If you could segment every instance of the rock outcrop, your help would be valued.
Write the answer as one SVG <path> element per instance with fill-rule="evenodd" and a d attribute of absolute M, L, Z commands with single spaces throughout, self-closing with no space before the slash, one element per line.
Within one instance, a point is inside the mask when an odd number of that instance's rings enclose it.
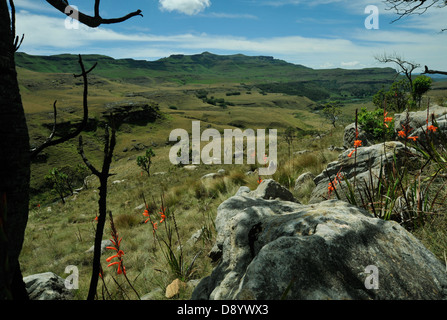
<path fill-rule="evenodd" d="M 23 278 L 30 300 L 71 300 L 73 297 L 72 291 L 66 288 L 65 284 L 65 280 L 57 275 L 51 272 L 47 272 L 45 273 L 35 274 Z"/>
<path fill-rule="evenodd" d="M 357 194 L 363 190 L 366 184 L 368 188 L 377 187 L 377 182 L 380 172 L 389 169 L 395 158 L 400 164 L 405 160 L 409 166 L 412 163 L 414 154 L 416 154 L 416 150 L 396 141 L 385 142 L 385 148 L 383 143 L 377 144 L 367 147 L 359 147 L 357 150 L 357 155 L 348 156 L 352 149 L 346 151 L 339 155 L 339 159 L 328 164 L 326 169 L 314 179 L 316 186 L 313 191 L 310 198 L 309 203 L 316 203 L 328 199 L 328 184 L 339 172 L 344 179 L 341 182 L 341 186 L 338 190 L 338 194 L 341 199 L 345 199 L 345 193 L 349 192 L 344 180 L 345 179 L 353 186 L 354 176 L 356 181 L 354 192 Z"/>
<path fill-rule="evenodd" d="M 342 201 L 330 200 L 311 205 L 302 205 L 289 199 L 285 188 L 279 189 L 275 183 L 267 181 L 265 185 L 260 185 L 257 190 L 249 192 L 243 191 L 225 201 L 219 206 L 216 219 L 217 238 L 212 253 L 219 262 L 210 275 L 202 280 L 193 291 L 192 299 L 263 299 L 267 300 L 292 299 L 447 299 L 447 274 L 443 264 L 413 236 L 397 223 L 374 218 L 369 213 Z M 266 193 L 263 189 L 269 185 L 275 185 L 277 192 L 263 197 Z"/>
<path fill-rule="evenodd" d="M 345 127 L 344 131 L 343 142 L 343 147 L 347 149 L 352 148 L 356 139 L 355 124 L 356 123 L 353 123 Z M 362 140 L 362 146 L 369 146 L 373 144 L 373 142 L 374 138 L 369 134 L 365 131 L 364 131 L 360 125 L 357 126 L 358 134 L 358 139 Z"/>

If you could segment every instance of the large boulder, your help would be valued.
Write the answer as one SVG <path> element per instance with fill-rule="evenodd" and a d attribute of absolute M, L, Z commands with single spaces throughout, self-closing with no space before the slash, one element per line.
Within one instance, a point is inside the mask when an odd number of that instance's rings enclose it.
<path fill-rule="evenodd" d="M 353 154 L 349 157 L 347 156 L 351 153 L 352 149 L 346 151 L 339 155 L 339 159 L 328 164 L 326 169 L 317 176 L 314 180 L 316 186 L 312 192 L 309 203 L 316 203 L 329 199 L 328 190 L 329 183 L 335 178 L 338 172 L 343 178 L 341 181 L 341 187 L 337 188 L 337 192 L 341 199 L 346 199 L 345 194 L 348 190 L 344 180 L 346 179 L 351 185 L 355 187 L 354 192 L 358 197 L 360 192 L 363 192 L 365 188 L 377 187 L 377 182 L 381 172 L 384 173 L 387 168 L 390 168 L 395 159 L 401 163 L 404 161 L 409 165 L 415 160 L 413 156 L 417 151 L 397 141 L 389 141 L 389 142 L 377 144 L 370 146 L 357 148 L 357 155 Z M 333 197 L 335 192 L 332 192 Z"/>
<path fill-rule="evenodd" d="M 402 130 L 402 125 L 408 122 L 410 128 L 416 130 L 422 126 L 426 125 L 427 115 L 427 109 L 424 110 L 408 112 L 408 120 L 407 119 L 407 112 L 400 113 L 394 114 L 394 130 L 397 132 Z M 429 121 L 433 112 L 436 119 L 442 116 L 447 114 L 447 108 L 436 105 L 429 108 Z"/>
<path fill-rule="evenodd" d="M 23 278 L 24 283 L 29 296 L 29 300 L 71 300 L 73 297 L 72 291 L 66 288 L 65 284 L 65 280 L 52 272 L 47 272 L 45 273 L 35 274 Z"/>
<path fill-rule="evenodd" d="M 261 300 L 296 299 L 447 299 L 447 274 L 443 264 L 413 236 L 397 223 L 374 218 L 369 213 L 342 201 L 331 200 L 312 205 L 302 205 L 295 202 L 251 197 L 248 192 L 227 199 L 219 206 L 216 221 L 217 237 L 214 252 L 220 251 L 219 262 L 210 275 L 201 280 L 191 295 L 193 300 L 206 299 L 214 300 L 225 299 L 257 299 Z"/>

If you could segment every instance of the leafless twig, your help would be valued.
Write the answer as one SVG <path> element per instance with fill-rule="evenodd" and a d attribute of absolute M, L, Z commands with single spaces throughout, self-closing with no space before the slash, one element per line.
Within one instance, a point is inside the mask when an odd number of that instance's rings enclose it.
<path fill-rule="evenodd" d="M 140 10 L 135 11 L 128 14 L 120 18 L 104 19 L 100 16 L 99 10 L 100 0 L 95 0 L 94 9 L 94 16 L 90 16 L 76 10 L 68 4 L 68 1 L 62 0 L 46 0 L 49 4 L 63 13 L 69 15 L 84 24 L 90 27 L 95 28 L 103 24 L 113 24 L 122 22 L 127 20 L 135 16 L 143 16 Z M 67 10 L 68 7 L 71 10 Z"/>
<path fill-rule="evenodd" d="M 48 147 L 63 143 L 79 135 L 87 124 L 88 118 L 88 82 L 87 75 L 96 67 L 97 63 L 96 63 L 86 72 L 82 59 L 81 55 L 79 55 L 79 63 L 81 67 L 82 73 L 78 75 L 74 75 L 74 77 L 83 77 L 84 86 L 83 99 L 83 119 L 79 126 L 76 129 L 76 130 L 59 139 L 53 140 L 56 131 L 57 115 L 56 105 L 57 101 L 54 102 L 53 106 L 54 122 L 52 131 L 50 135 L 43 144 L 31 150 L 30 158 L 33 159 L 44 149 Z"/>

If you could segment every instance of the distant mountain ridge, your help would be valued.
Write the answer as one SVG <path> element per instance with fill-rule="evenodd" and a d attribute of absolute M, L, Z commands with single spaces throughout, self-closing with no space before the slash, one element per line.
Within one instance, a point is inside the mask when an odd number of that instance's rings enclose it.
<path fill-rule="evenodd" d="M 270 56 L 247 56 L 242 54 L 226 55 L 219 55 L 208 52 L 191 55 L 176 54 L 154 61 L 127 59 L 116 59 L 102 55 L 81 55 L 87 68 L 98 62 L 94 74 L 105 78 L 144 83 L 158 84 L 162 83 L 191 84 L 238 83 L 256 84 L 265 92 L 275 92 L 298 95 L 305 95 L 312 99 L 322 100 L 334 95 L 342 97 L 364 97 L 373 94 L 383 87 L 389 85 L 396 76 L 396 71 L 391 68 L 337 69 L 313 69 L 302 65 L 290 63 Z M 48 56 L 34 56 L 19 51 L 16 55 L 16 65 L 21 68 L 44 73 L 79 73 L 78 56 L 71 54 L 64 54 Z"/>

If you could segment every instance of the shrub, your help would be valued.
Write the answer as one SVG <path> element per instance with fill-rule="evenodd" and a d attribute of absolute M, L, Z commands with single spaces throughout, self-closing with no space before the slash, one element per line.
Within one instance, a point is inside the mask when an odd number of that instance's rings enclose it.
<path fill-rule="evenodd" d="M 382 108 L 378 108 L 373 111 L 369 111 L 368 112 L 366 108 L 362 108 L 358 114 L 358 124 L 362 126 L 363 130 L 372 135 L 374 139 L 379 140 L 387 139 L 392 137 L 394 133 L 394 120 L 388 123 L 388 129 L 384 124 L 384 111 Z"/>
<path fill-rule="evenodd" d="M 145 156 L 138 156 L 136 161 L 137 161 L 138 166 L 146 172 L 149 177 L 150 175 L 150 167 L 152 163 L 152 157 L 156 156 L 155 155 L 151 147 L 150 149 L 146 150 L 146 152 Z"/>

